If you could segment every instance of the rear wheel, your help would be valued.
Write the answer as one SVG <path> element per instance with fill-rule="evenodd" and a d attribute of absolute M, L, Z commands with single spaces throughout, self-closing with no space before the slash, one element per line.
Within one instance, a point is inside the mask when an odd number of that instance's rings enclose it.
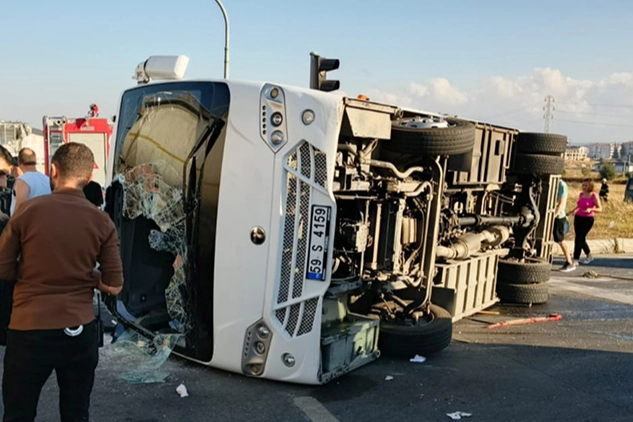
<path fill-rule="evenodd" d="M 549 296 L 547 283 L 527 284 L 509 284 L 501 283 L 497 285 L 496 291 L 499 298 L 502 303 L 531 304 L 541 304 L 547 302 Z"/>
<path fill-rule="evenodd" d="M 498 264 L 497 279 L 497 283 L 508 284 L 535 284 L 545 282 L 549 280 L 551 271 L 551 264 L 545 260 L 533 258 L 528 258 L 523 261 L 500 260 Z"/>
<path fill-rule="evenodd" d="M 380 352 L 388 356 L 403 357 L 414 357 L 416 354 L 425 356 L 443 350 L 450 344 L 452 337 L 452 316 L 447 310 L 435 305 L 430 305 L 429 314 L 428 318 L 420 319 L 416 325 L 402 325 L 397 323 L 381 320 L 380 325 L 379 346 Z"/>
<path fill-rule="evenodd" d="M 564 158 L 559 156 L 555 156 L 540 154 L 533 154 L 517 153 L 514 160 L 514 164 L 512 170 L 513 173 L 523 175 L 553 175 L 562 174 L 564 167 Z"/>
<path fill-rule="evenodd" d="M 392 123 L 391 139 L 383 142 L 381 147 L 391 152 L 415 155 L 434 156 L 447 156 L 467 153 L 473 149 L 475 138 L 475 126 L 471 123 L 463 120 L 447 118 L 441 123 L 447 127 L 424 127 L 416 126 L 416 119 L 398 119 Z"/>
<path fill-rule="evenodd" d="M 545 133 L 539 133 L 527 132 L 525 133 L 519 133 L 517 140 L 517 152 L 519 153 L 540 154 L 558 156 L 566 152 L 567 144 L 567 137 L 562 135 Z"/>

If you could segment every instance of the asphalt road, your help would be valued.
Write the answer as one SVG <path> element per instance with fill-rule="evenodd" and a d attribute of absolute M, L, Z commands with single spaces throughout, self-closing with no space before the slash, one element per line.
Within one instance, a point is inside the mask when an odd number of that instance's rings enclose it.
<path fill-rule="evenodd" d="M 342 422 L 398 420 L 405 421 L 451 421 L 447 414 L 460 410 L 473 415 L 464 421 L 633 421 L 633 281 L 613 277 L 633 278 L 633 256 L 599 257 L 591 266 L 582 266 L 574 273 L 553 273 L 550 282 L 551 297 L 547 304 L 528 308 L 497 306 L 491 309 L 501 315 L 478 315 L 458 322 L 454 328 L 454 341 L 446 350 L 421 364 L 382 358 L 325 386 L 309 387 L 257 380 L 202 367 L 172 358 L 161 369 L 170 374 L 164 383 L 137 385 L 121 380 L 118 360 L 104 352 L 98 371 L 93 397 L 91 420 L 142 422 L 167 421 L 295 421 Z M 58 421 L 57 388 L 53 377 L 44 388 L 40 402 L 38 421 Z M 561 321 L 488 329 L 487 324 L 529 316 L 546 316 L 552 313 L 560 313 L 563 317 Z M 175 390 L 182 382 L 190 395 L 182 399 Z M 589 270 L 596 271 L 600 278 L 582 277 Z"/>

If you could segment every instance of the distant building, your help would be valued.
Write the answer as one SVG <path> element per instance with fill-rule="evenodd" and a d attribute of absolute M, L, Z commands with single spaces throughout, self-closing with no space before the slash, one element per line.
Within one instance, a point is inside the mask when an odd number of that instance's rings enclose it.
<path fill-rule="evenodd" d="M 564 157 L 566 161 L 585 161 L 588 157 L 589 149 L 584 146 L 569 146 L 565 152 L 565 157 Z"/>
<path fill-rule="evenodd" d="M 588 157 L 595 160 L 606 159 L 610 159 L 612 158 L 617 147 L 615 144 L 607 143 L 595 143 L 593 144 L 587 145 L 588 151 Z"/>
<path fill-rule="evenodd" d="M 621 149 L 620 156 L 623 160 L 627 160 L 630 155 L 633 160 L 633 141 L 629 141 L 621 144 Z"/>
<path fill-rule="evenodd" d="M 633 163 L 626 161 L 616 161 L 616 162 L 609 163 L 614 166 L 616 173 L 620 173 L 624 174 L 633 173 Z M 595 165 L 595 171 L 599 172 L 602 168 L 603 164 L 599 163 Z"/>

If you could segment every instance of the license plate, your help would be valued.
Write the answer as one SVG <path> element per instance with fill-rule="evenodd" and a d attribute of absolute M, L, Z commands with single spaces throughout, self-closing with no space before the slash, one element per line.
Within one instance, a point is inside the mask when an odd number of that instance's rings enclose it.
<path fill-rule="evenodd" d="M 330 206 L 313 205 L 311 211 L 311 216 L 309 230 L 309 244 L 306 273 L 306 278 L 310 280 L 324 281 L 326 273 L 327 247 L 329 242 L 329 233 L 331 210 Z"/>

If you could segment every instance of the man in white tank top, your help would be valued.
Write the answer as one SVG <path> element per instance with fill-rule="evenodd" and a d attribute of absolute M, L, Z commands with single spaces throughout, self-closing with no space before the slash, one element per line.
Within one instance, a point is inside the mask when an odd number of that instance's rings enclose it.
<path fill-rule="evenodd" d="M 16 209 L 22 204 L 28 200 L 39 196 L 51 193 L 50 180 L 48 176 L 38 171 L 36 167 L 37 163 L 35 152 L 29 148 L 22 148 L 18 154 L 18 167 L 20 175 L 16 180 L 14 184 L 10 212 L 12 216 Z"/>

